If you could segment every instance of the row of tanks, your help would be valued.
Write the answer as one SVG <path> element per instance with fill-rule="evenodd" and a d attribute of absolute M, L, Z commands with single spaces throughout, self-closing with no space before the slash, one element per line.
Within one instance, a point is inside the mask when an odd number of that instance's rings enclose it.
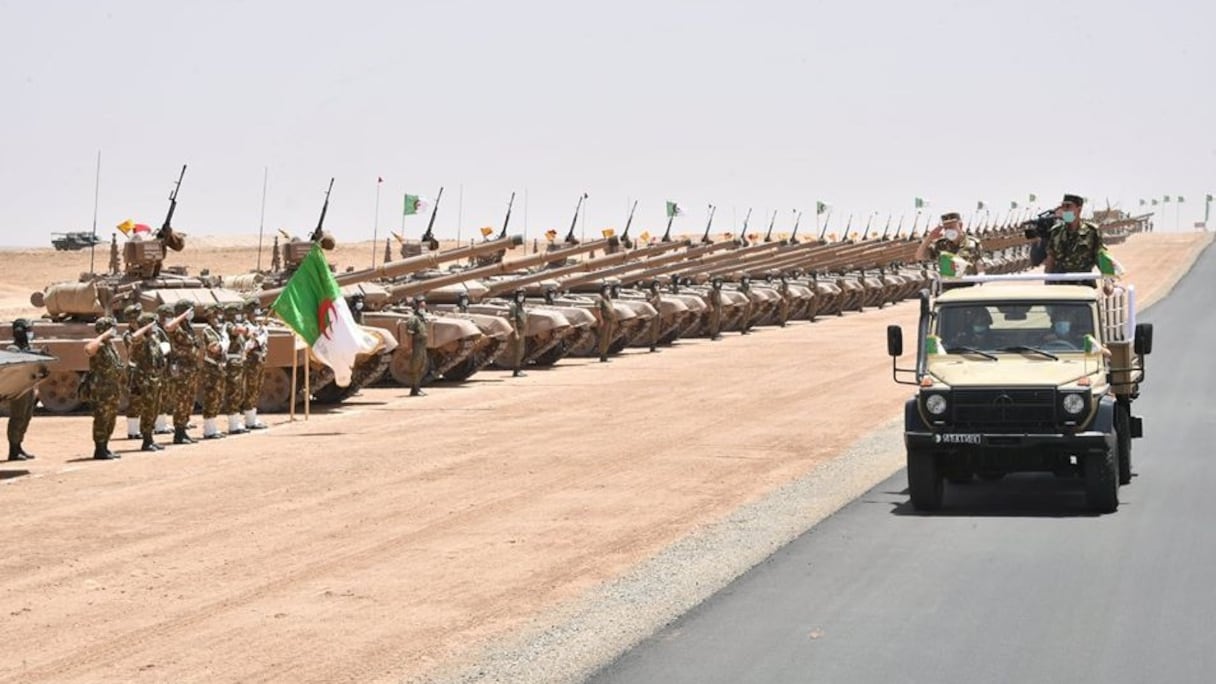
<path fill-rule="evenodd" d="M 552 366 L 565 357 L 596 355 L 602 320 L 597 298 L 609 296 L 614 318 L 607 352 L 734 331 L 880 308 L 914 296 L 936 276 L 927 266 L 914 262 L 918 237 L 798 241 L 797 230 L 786 240 L 760 240 L 711 240 L 712 215 L 699 242 L 670 239 L 670 223 L 662 239 L 640 246 L 624 235 L 580 243 L 571 230 L 561 242 L 551 238 L 545 250 L 508 258 L 523 243 L 522 236 L 507 236 L 507 220 L 499 235 L 453 249 L 438 250 L 429 228 L 422 240 L 402 247 L 403 259 L 364 269 L 334 273 L 361 325 L 381 342 L 376 350 L 358 359 L 351 384 L 340 388 L 322 363 L 309 364 L 312 398 L 321 403 L 340 403 L 364 387 L 380 383 L 410 384 L 411 341 L 405 326 L 418 296 L 428 300 L 428 368 L 421 384 L 465 381 L 485 369 L 508 364 L 503 356 L 513 332 L 508 317 L 510 298 L 521 292 L 526 296 L 525 365 Z M 184 299 L 197 304 L 228 304 L 253 298 L 268 307 L 315 243 L 332 250 L 336 240 L 322 229 L 326 207 L 309 239 L 292 238 L 278 246 L 277 269 L 223 277 L 209 274 L 190 275 L 185 266 L 165 266 L 166 254 L 184 250 L 185 238 L 170 227 L 178 190 L 175 186 L 164 226 L 153 235 L 124 244 L 122 271 L 105 275 L 83 274 L 78 282 L 53 284 L 30 298 L 44 313 L 37 327 L 41 345 L 52 358 L 40 387 L 41 403 L 52 413 L 67 413 L 82 407 L 77 390 L 88 363 L 82 347 L 93 334 L 92 322 L 136 302 L 147 310 Z M 303 357 L 307 353 L 288 328 L 271 322 L 266 377 L 257 406 L 264 414 L 288 409 L 292 386 L 303 392 Z M 983 231 L 989 273 L 1008 273 L 1029 268 L 1029 248 L 1020 228 L 1010 226 Z M 1120 222 L 1110 230 L 1120 237 L 1144 228 L 1144 222 Z"/>

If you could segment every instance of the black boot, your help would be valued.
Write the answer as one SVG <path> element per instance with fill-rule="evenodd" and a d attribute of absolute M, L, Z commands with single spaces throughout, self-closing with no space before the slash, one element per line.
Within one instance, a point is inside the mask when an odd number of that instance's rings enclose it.
<path fill-rule="evenodd" d="M 173 444 L 178 445 L 194 444 L 196 442 L 188 436 L 185 428 L 175 428 L 173 440 Z"/>
<path fill-rule="evenodd" d="M 414 397 L 422 396 L 426 396 L 426 393 L 421 390 L 417 388 L 412 388 L 410 392 L 409 396 Z"/>
<path fill-rule="evenodd" d="M 513 377 L 526 377 L 526 373 L 521 370 L 518 370 L 518 369 L 513 371 Z"/>
<path fill-rule="evenodd" d="M 143 442 L 141 447 L 141 451 L 148 452 L 158 452 L 164 449 L 155 443 L 151 434 L 145 434 L 143 437 Z"/>
<path fill-rule="evenodd" d="M 608 359 L 606 355 L 601 355 L 599 358 L 599 362 L 604 363 L 608 362 Z"/>
<path fill-rule="evenodd" d="M 95 450 L 93 456 L 94 459 L 101 460 L 111 460 L 117 458 L 117 456 L 108 450 L 107 443 L 105 442 L 97 442 L 95 445 Z"/>
<path fill-rule="evenodd" d="M 28 459 L 21 451 L 19 445 L 10 444 L 8 459 L 10 461 L 23 461 Z"/>
<path fill-rule="evenodd" d="M 28 452 L 26 452 L 21 444 L 17 444 L 17 450 L 21 456 L 28 460 L 32 460 L 36 458 L 36 456 Z"/>

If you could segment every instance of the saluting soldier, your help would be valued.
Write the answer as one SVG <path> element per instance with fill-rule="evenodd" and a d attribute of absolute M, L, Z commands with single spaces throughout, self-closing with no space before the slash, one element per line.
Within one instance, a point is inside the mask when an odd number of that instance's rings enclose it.
<path fill-rule="evenodd" d="M 511 346 L 510 348 L 513 377 L 518 377 L 526 375 L 522 369 L 525 353 L 526 339 L 527 313 L 525 308 L 526 292 L 522 289 L 517 289 L 514 294 L 509 313 L 512 330 Z"/>
<path fill-rule="evenodd" d="M 170 332 L 171 349 L 169 363 L 169 409 L 172 413 L 174 434 L 173 444 L 193 444 L 194 440 L 187 434 L 190 416 L 193 410 L 200 380 L 202 343 L 192 324 L 195 309 L 188 300 L 179 300 L 173 305 L 172 310 L 179 322 Z"/>
<path fill-rule="evenodd" d="M 655 310 L 655 315 L 650 324 L 649 337 L 649 352 L 656 352 L 658 344 L 663 328 L 661 285 L 659 280 L 655 279 L 650 281 L 648 290 L 647 301 Z"/>
<path fill-rule="evenodd" d="M 206 322 L 201 331 L 201 341 L 203 360 L 200 380 L 203 390 L 202 413 L 204 421 L 203 440 L 218 439 L 224 436 L 218 428 L 216 419 L 223 407 L 226 385 L 226 363 L 228 342 L 223 313 L 217 305 L 207 305 L 203 311 Z"/>
<path fill-rule="evenodd" d="M 159 409 L 162 380 L 167 364 L 161 338 L 157 333 L 157 319 L 154 313 L 140 313 L 134 323 L 128 322 L 128 330 L 124 335 L 128 356 L 130 403 L 127 416 L 138 415 L 137 422 L 138 433 L 142 440 L 141 451 L 160 452 L 164 448 L 154 442 L 154 428 Z"/>
<path fill-rule="evenodd" d="M 34 459 L 34 455 L 24 450 L 23 441 L 32 417 L 37 400 L 37 387 L 32 387 L 21 395 L 9 400 L 9 417 L 7 425 L 7 436 L 9 447 L 8 461 L 20 461 Z M 20 318 L 13 321 L 12 325 L 13 343 L 7 347 L 7 351 L 17 353 L 34 353 L 31 346 L 34 336 L 32 325 L 28 319 Z M 47 377 L 47 370 L 44 366 L 40 366 L 35 378 Z"/>
<path fill-rule="evenodd" d="M 247 299 L 244 306 L 245 322 L 247 328 L 246 357 L 244 377 L 244 396 L 242 405 L 244 416 L 244 427 L 249 430 L 266 429 L 267 425 L 258 419 L 257 406 L 260 398 L 268 354 L 268 331 L 260 319 L 263 314 L 256 299 Z"/>
<path fill-rule="evenodd" d="M 915 258 L 920 261 L 937 259 L 944 253 L 954 254 L 968 263 L 965 273 L 959 275 L 973 275 L 982 274 L 985 269 L 982 241 L 968 233 L 962 225 L 961 216 L 958 212 L 949 212 L 941 216 L 941 224 L 928 232 L 918 247 Z M 954 283 L 942 283 L 942 290 L 970 286 L 974 283 Z"/>
<path fill-rule="evenodd" d="M 751 295 L 751 290 L 750 277 L 745 274 L 740 277 L 738 289 L 745 297 L 744 309 L 740 327 L 742 335 L 746 335 L 750 334 L 751 322 L 753 311 L 753 305 Z"/>
<path fill-rule="evenodd" d="M 181 321 L 176 324 L 171 322 L 175 317 L 172 305 L 166 303 L 158 306 L 156 312 L 157 326 L 154 330 L 162 343 L 161 348 L 169 350 L 164 353 L 165 361 L 165 367 L 161 377 L 161 391 L 158 400 L 158 413 L 155 424 L 154 434 L 171 434 L 171 416 L 173 409 L 173 394 L 174 390 L 170 365 L 172 354 L 172 330 L 176 330 Z"/>
<path fill-rule="evenodd" d="M 599 316 L 598 337 L 598 345 L 599 361 L 603 363 L 608 361 L 607 355 L 613 338 L 617 321 L 616 313 L 611 300 L 611 285 L 605 282 L 600 288 L 600 296 L 597 302 Z"/>
<path fill-rule="evenodd" d="M 722 316 L 722 279 L 716 276 L 712 279 L 708 297 L 709 301 L 709 312 L 708 333 L 711 341 L 717 341 L 721 339 L 720 331 Z"/>
<path fill-rule="evenodd" d="M 91 403 L 93 416 L 92 434 L 95 447 L 93 458 L 101 460 L 109 460 L 121 457 L 108 449 L 108 443 L 115 427 L 123 386 L 127 383 L 126 376 L 127 370 L 114 343 L 117 328 L 115 320 L 110 317 L 102 317 L 95 322 L 94 327 L 99 336 L 85 343 L 85 351 L 89 359 L 89 372 L 81 388 L 82 397 Z"/>
<path fill-rule="evenodd" d="M 243 403 L 245 386 L 244 377 L 246 358 L 246 346 L 248 329 L 244 323 L 244 317 L 241 303 L 228 303 L 224 308 L 226 322 L 224 326 L 227 337 L 227 344 L 225 350 L 225 385 L 223 413 L 228 416 L 228 435 L 247 433 L 240 411 Z"/>
<path fill-rule="evenodd" d="M 133 304 L 125 307 L 122 314 L 122 320 L 127 326 L 127 330 L 123 335 L 124 346 L 128 351 L 125 377 L 127 381 L 127 393 L 128 397 L 126 413 L 127 427 L 127 440 L 133 440 L 140 439 L 140 430 L 139 426 L 140 410 L 136 394 L 138 390 L 134 384 L 139 375 L 134 366 L 136 362 L 131 353 L 132 344 L 128 339 L 132 331 L 138 328 L 138 319 L 143 310 L 137 305 Z"/>
<path fill-rule="evenodd" d="M 425 392 L 421 391 L 421 384 L 426 371 L 427 363 L 428 325 L 425 313 L 427 306 L 425 298 L 421 296 L 413 298 L 412 307 L 412 314 L 407 321 L 407 331 L 409 335 L 411 344 L 410 365 L 411 386 L 410 397 L 425 396 Z"/>

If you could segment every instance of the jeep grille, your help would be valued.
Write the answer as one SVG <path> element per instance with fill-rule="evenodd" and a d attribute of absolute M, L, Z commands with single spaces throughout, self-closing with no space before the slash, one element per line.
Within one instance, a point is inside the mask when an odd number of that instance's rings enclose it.
<path fill-rule="evenodd" d="M 988 389 L 956 390 L 952 392 L 953 422 L 956 427 L 979 430 L 1030 432 L 1055 430 L 1057 419 L 1056 407 L 1057 401 L 1055 388 L 1013 389 Z"/>

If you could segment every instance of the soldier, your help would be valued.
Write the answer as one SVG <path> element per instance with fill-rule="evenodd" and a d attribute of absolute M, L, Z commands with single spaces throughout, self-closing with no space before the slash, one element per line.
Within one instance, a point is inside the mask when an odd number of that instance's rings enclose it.
<path fill-rule="evenodd" d="M 246 346 L 248 329 L 245 325 L 242 305 L 237 303 L 228 303 L 224 308 L 226 322 L 224 326 L 228 343 L 225 349 L 225 386 L 223 411 L 228 417 L 228 435 L 247 433 L 240 411 L 244 400 L 244 377 L 246 358 Z"/>
<path fill-rule="evenodd" d="M 263 314 L 256 299 L 247 299 L 244 306 L 245 320 L 247 328 L 246 357 L 242 408 L 244 413 L 244 427 L 249 430 L 265 429 L 269 427 L 257 417 L 257 406 L 261 393 L 268 353 L 268 331 L 260 319 Z"/>
<path fill-rule="evenodd" d="M 204 420 L 203 440 L 218 439 L 224 436 L 217 427 L 216 419 L 223 406 L 226 386 L 226 364 L 228 340 L 222 312 L 217 305 L 208 305 L 203 312 L 206 322 L 201 331 L 201 342 L 203 361 L 200 381 L 203 389 L 202 413 Z"/>
<path fill-rule="evenodd" d="M 137 412 L 139 434 L 142 439 L 141 451 L 160 452 L 164 448 L 154 442 L 154 428 L 156 419 L 160 412 L 161 396 L 164 385 L 163 379 L 167 369 L 166 350 L 158 329 L 156 314 L 148 312 L 140 314 L 136 320 L 137 329 L 127 331 L 123 338 L 127 345 L 130 369 L 133 375 L 130 382 L 132 407 L 128 410 Z"/>
<path fill-rule="evenodd" d="M 1084 199 L 1078 195 L 1066 194 L 1058 210 L 1061 219 L 1051 228 L 1047 241 L 1047 254 L 1044 264 L 1044 273 L 1090 273 L 1097 264 L 1099 253 L 1103 246 L 1101 232 L 1097 225 L 1091 222 L 1080 220 L 1079 215 L 1083 207 Z M 1096 281 L 1073 281 L 1058 284 L 1087 284 L 1094 287 Z"/>
<path fill-rule="evenodd" d="M 170 428 L 170 415 L 173 410 L 173 381 L 170 375 L 169 363 L 172 352 L 172 342 L 171 335 L 172 331 L 177 329 L 181 322 L 173 323 L 175 317 L 172 304 L 162 304 L 157 307 L 157 325 L 155 332 L 161 340 L 163 349 L 167 348 L 165 355 L 166 367 L 161 379 L 162 389 L 154 430 L 154 434 L 170 434 L 174 431 Z"/>
<path fill-rule="evenodd" d="M 178 445 L 193 444 L 194 440 L 187 434 L 189 419 L 193 409 L 201 375 L 200 363 L 201 343 L 193 328 L 194 308 L 188 300 L 179 300 L 173 305 L 172 310 L 179 322 L 170 333 L 171 350 L 169 361 L 169 384 L 168 401 L 173 419 L 173 443 Z"/>
<path fill-rule="evenodd" d="M 779 277 L 778 289 L 781 299 L 779 306 L 779 327 L 786 327 L 789 318 L 791 305 L 791 297 L 788 276 L 783 272 Z"/>
<path fill-rule="evenodd" d="M 386 264 L 392 262 L 392 256 L 391 243 L 389 238 L 385 238 L 385 245 L 383 261 Z"/>
<path fill-rule="evenodd" d="M 117 331 L 115 319 L 108 317 L 102 317 L 96 321 L 94 328 L 99 335 L 85 344 L 85 351 L 89 359 L 89 371 L 81 390 L 83 397 L 92 403 L 93 425 L 92 431 L 95 448 L 93 459 L 109 460 L 121 457 L 108 449 L 108 443 L 115 426 L 122 389 L 126 382 L 126 369 L 114 343 L 114 337 Z"/>
<path fill-rule="evenodd" d="M 600 322 L 598 328 L 598 350 L 600 363 L 608 362 L 607 356 L 613 337 L 617 321 L 616 313 L 611 300 L 611 284 L 605 283 L 601 286 L 600 295 L 597 303 Z"/>
<path fill-rule="evenodd" d="M 126 414 L 127 426 L 127 440 L 133 440 L 140 439 L 139 418 L 140 418 L 138 402 L 134 392 L 136 391 L 131 385 L 137 375 L 134 368 L 135 360 L 131 354 L 131 344 L 127 339 L 131 332 L 138 328 L 138 319 L 143 310 L 138 305 L 132 304 L 123 308 L 123 321 L 127 326 L 127 331 L 123 336 L 124 345 L 128 351 L 126 373 L 128 398 Z"/>
<path fill-rule="evenodd" d="M 9 401 L 9 419 L 7 425 L 7 436 L 9 447 L 8 461 L 20 461 L 34 459 L 34 455 L 24 450 L 22 444 L 37 401 L 37 388 L 32 388 Z M 30 321 L 20 317 L 12 322 L 13 343 L 7 347 L 7 351 L 18 353 L 33 353 L 31 346 L 34 334 Z M 40 366 L 37 377 L 46 377 L 47 369 Z"/>
<path fill-rule="evenodd" d="M 721 339 L 720 333 L 722 314 L 722 278 L 715 276 L 711 282 L 711 287 L 708 295 L 710 312 L 709 311 L 708 333 L 711 341 L 717 341 Z"/>
<path fill-rule="evenodd" d="M 425 314 L 427 306 L 424 296 L 416 296 L 413 300 L 413 313 L 407 321 L 407 331 L 410 337 L 411 345 L 410 366 L 411 386 L 410 397 L 425 396 L 425 392 L 421 391 L 421 384 L 426 371 L 427 361 L 428 325 Z"/>
<path fill-rule="evenodd" d="M 112 242 L 110 247 L 109 268 L 110 275 L 119 275 L 121 268 L 119 257 L 119 252 L 116 233 L 112 234 Z"/>
<path fill-rule="evenodd" d="M 647 302 L 655 309 L 656 313 L 650 324 L 649 347 L 649 352 L 656 352 L 658 343 L 663 329 L 661 285 L 658 279 L 650 280 L 648 291 Z"/>
<path fill-rule="evenodd" d="M 525 353 L 527 318 L 527 313 L 525 307 L 526 292 L 522 289 L 516 289 L 509 311 L 510 322 L 512 326 L 511 355 L 513 377 L 526 376 L 522 369 Z"/>
<path fill-rule="evenodd" d="M 363 313 L 365 309 L 365 296 L 361 293 L 356 293 L 349 298 L 348 307 L 356 324 L 363 325 Z"/>
<path fill-rule="evenodd" d="M 740 277 L 738 291 L 744 295 L 745 299 L 744 310 L 740 326 L 741 334 L 746 335 L 750 334 L 751 321 L 753 312 L 753 305 L 751 295 L 750 277 L 745 274 Z"/>
<path fill-rule="evenodd" d="M 937 259 L 944 253 L 951 253 L 968 262 L 965 275 L 973 275 L 982 274 L 985 269 L 982 257 L 983 251 L 982 242 L 976 237 L 968 235 L 961 222 L 961 215 L 957 212 L 949 212 L 941 216 L 941 224 L 929 231 L 918 247 L 915 257 L 919 262 Z M 973 283 L 947 283 L 942 286 L 943 290 L 955 287 L 969 286 Z"/>

